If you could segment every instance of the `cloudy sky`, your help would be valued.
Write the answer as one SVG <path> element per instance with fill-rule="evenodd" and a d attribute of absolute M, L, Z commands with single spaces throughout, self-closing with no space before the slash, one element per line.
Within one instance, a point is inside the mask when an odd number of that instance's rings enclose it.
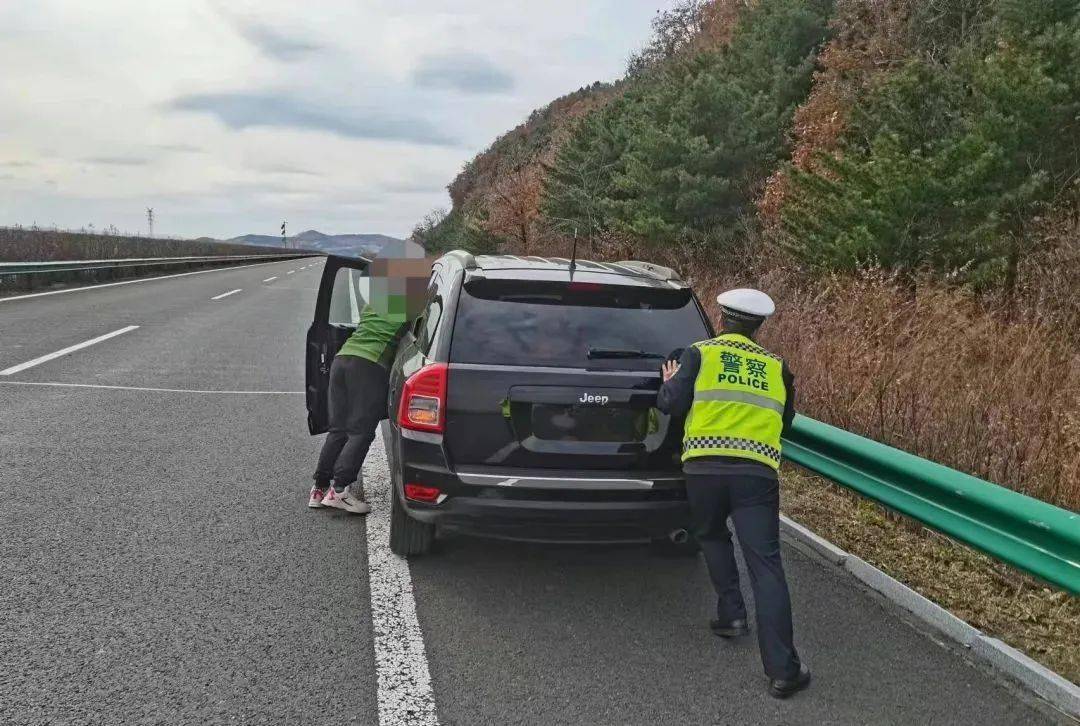
<path fill-rule="evenodd" d="M 665 0 L 373 0 L 92 0 L 0 0 L 0 225 L 114 226 L 132 232 L 145 229 L 145 207 L 154 207 L 156 234 L 227 237 L 245 233 L 274 233 L 283 218 L 294 233 L 313 227 L 329 233 L 370 232 L 405 235 L 429 209 L 448 205 L 445 187 L 466 161 L 545 102 L 593 81 L 619 77 L 628 54 L 647 38 L 650 19 Z"/>

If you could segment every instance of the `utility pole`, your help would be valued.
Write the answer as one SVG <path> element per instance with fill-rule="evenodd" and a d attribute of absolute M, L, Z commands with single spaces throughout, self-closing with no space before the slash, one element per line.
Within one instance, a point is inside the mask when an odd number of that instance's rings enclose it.
<path fill-rule="evenodd" d="M 147 208 L 147 219 L 148 237 L 152 239 L 154 235 L 153 228 L 153 220 L 154 220 L 152 208 Z"/>
<path fill-rule="evenodd" d="M 286 248 L 288 247 L 286 235 L 286 221 L 283 221 L 281 225 L 281 230 L 282 246 Z"/>

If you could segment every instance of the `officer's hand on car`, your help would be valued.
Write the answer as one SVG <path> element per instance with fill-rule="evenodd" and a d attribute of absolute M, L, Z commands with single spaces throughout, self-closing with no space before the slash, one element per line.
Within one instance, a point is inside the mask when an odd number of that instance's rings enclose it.
<path fill-rule="evenodd" d="M 675 360 L 667 360 L 662 365 L 662 373 L 663 381 L 666 382 L 676 375 L 680 368 L 681 364 Z"/>

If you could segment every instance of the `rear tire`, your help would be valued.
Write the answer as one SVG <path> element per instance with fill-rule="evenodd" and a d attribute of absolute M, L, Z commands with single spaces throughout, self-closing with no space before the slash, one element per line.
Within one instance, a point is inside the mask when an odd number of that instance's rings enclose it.
<path fill-rule="evenodd" d="M 415 520 L 409 516 L 396 491 L 391 491 L 390 549 L 394 554 L 404 557 L 428 554 L 434 542 L 435 530 L 435 525 Z"/>

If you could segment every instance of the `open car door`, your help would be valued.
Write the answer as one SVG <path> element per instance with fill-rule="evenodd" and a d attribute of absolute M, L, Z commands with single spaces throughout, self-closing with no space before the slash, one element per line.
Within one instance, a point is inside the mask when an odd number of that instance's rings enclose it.
<path fill-rule="evenodd" d="M 369 259 L 329 256 L 325 265 L 318 294 L 313 321 L 307 333 L 305 364 L 306 398 L 309 431 L 313 436 L 328 431 L 328 394 L 330 367 L 334 356 L 357 327 L 360 313 L 369 298 Z"/>

